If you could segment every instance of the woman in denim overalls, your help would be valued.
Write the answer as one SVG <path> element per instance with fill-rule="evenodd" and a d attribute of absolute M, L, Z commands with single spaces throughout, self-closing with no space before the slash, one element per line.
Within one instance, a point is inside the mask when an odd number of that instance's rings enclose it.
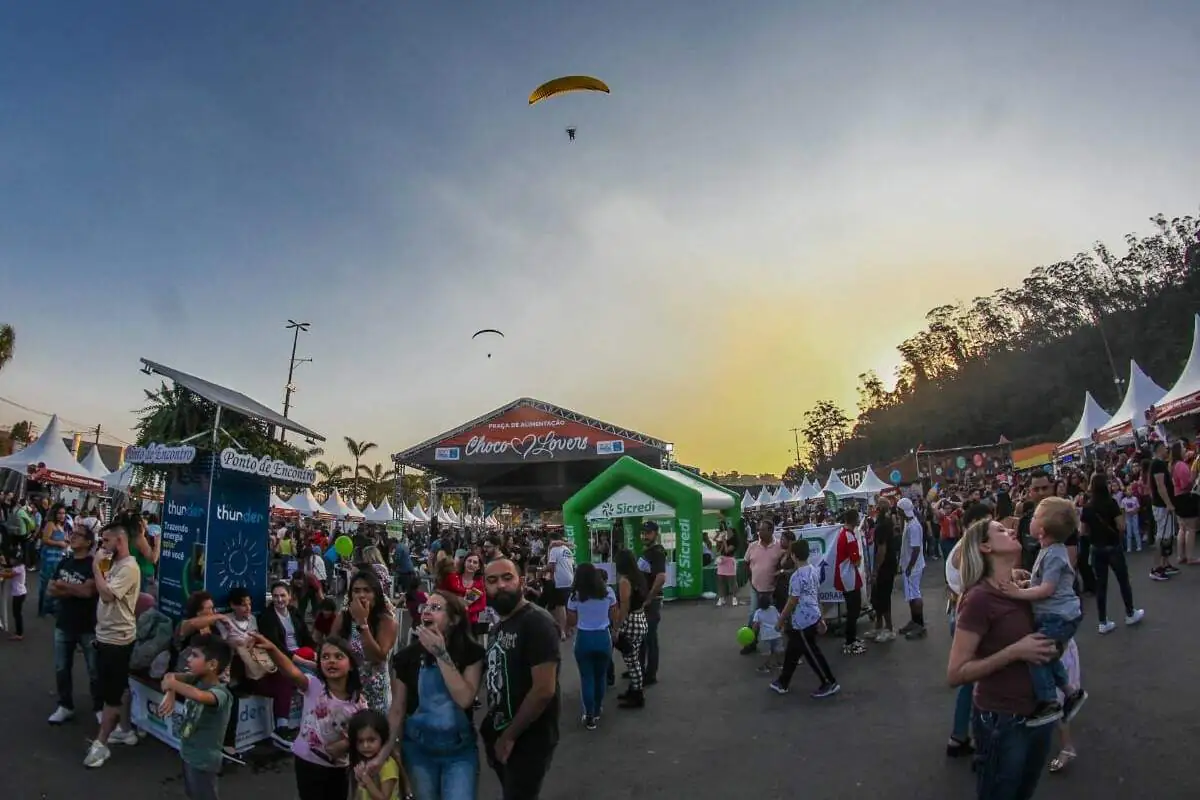
<path fill-rule="evenodd" d="M 37 615 L 41 617 L 55 613 L 57 605 L 54 599 L 47 596 L 48 585 L 53 576 L 58 565 L 69 552 L 68 532 L 66 524 L 67 512 L 64 504 L 58 503 L 51 510 L 41 532 L 41 541 Z"/>

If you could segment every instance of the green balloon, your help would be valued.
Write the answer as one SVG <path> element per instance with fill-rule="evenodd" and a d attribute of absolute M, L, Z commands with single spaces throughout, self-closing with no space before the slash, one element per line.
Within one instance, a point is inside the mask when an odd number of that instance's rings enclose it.
<path fill-rule="evenodd" d="M 344 558 L 349 558 L 353 553 L 353 542 L 348 536 L 342 535 L 335 539 L 334 544 L 334 549 L 337 554 Z"/>
<path fill-rule="evenodd" d="M 752 628 L 743 626 L 737 631 L 737 642 L 740 646 L 745 647 L 755 642 L 756 637 L 755 633 Z"/>

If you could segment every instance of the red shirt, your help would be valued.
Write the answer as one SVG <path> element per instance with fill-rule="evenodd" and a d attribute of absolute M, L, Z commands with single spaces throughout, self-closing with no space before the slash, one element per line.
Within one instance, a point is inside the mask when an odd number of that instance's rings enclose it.
<path fill-rule="evenodd" d="M 468 621 L 472 624 L 477 623 L 480 615 L 486 607 L 486 598 L 481 578 L 476 578 L 469 589 L 464 586 L 461 575 L 457 573 L 452 573 L 444 580 L 444 589 L 466 599 L 469 592 L 474 594 L 474 599 L 467 605 Z"/>
<path fill-rule="evenodd" d="M 857 567 L 861 560 L 861 555 L 858 543 L 853 531 L 843 527 L 838 535 L 835 551 L 835 560 L 834 581 L 835 589 L 840 592 L 852 591 L 862 589 L 862 577 Z M 842 572 L 846 572 L 844 580 Z M 851 576 L 853 582 L 850 586 Z"/>

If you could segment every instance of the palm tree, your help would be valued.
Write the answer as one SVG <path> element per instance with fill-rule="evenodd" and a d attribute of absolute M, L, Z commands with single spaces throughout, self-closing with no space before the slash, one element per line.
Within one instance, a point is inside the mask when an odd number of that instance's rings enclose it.
<path fill-rule="evenodd" d="M 10 434 L 13 441 L 26 445 L 30 443 L 32 430 L 32 422 L 25 420 L 16 423 L 11 427 Z"/>
<path fill-rule="evenodd" d="M 13 355 L 15 340 L 15 333 L 13 327 L 8 324 L 0 324 L 0 371 L 10 361 Z"/>
<path fill-rule="evenodd" d="M 312 466 L 318 477 L 318 481 L 315 487 L 318 492 L 323 492 L 326 498 L 332 494 L 334 490 L 341 488 L 345 484 L 346 478 L 350 471 L 349 467 L 345 465 L 331 465 L 323 461 L 318 461 Z"/>
<path fill-rule="evenodd" d="M 356 504 L 359 502 L 359 476 L 360 460 L 363 455 L 373 449 L 377 448 L 377 443 L 364 441 L 360 442 L 348 437 L 343 437 L 348 450 L 354 460 L 353 481 L 353 498 Z"/>
<path fill-rule="evenodd" d="M 359 471 L 365 483 L 365 498 L 367 502 L 378 505 L 393 494 L 396 474 L 395 470 L 385 470 L 382 464 L 377 463 L 369 469 L 366 465 L 359 466 Z"/>

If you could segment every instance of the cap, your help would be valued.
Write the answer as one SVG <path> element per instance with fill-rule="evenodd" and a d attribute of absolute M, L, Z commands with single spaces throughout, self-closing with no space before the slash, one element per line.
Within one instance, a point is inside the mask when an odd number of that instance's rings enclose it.
<path fill-rule="evenodd" d="M 642 531 L 647 532 L 653 532 L 657 533 L 659 531 L 659 527 L 656 522 L 649 520 L 642 523 Z"/>
<path fill-rule="evenodd" d="M 908 497 L 904 497 L 899 500 L 897 507 L 903 512 L 906 517 L 911 518 L 915 516 L 912 500 Z"/>

